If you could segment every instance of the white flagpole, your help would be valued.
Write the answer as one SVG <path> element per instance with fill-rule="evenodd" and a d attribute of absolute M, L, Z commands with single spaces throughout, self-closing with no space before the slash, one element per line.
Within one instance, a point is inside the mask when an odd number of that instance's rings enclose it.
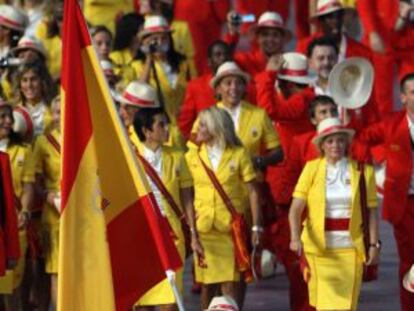
<path fill-rule="evenodd" d="M 175 281 L 175 272 L 171 270 L 167 270 L 166 273 L 167 278 L 173 290 L 173 291 L 179 311 L 185 311 L 184 304 L 181 296 L 177 287 L 177 285 Z"/>

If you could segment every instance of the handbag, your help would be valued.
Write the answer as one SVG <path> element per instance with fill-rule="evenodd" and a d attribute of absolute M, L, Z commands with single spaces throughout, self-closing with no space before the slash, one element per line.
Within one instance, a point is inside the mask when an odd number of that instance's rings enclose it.
<path fill-rule="evenodd" d="M 180 221 L 182 231 L 184 236 L 185 244 L 185 257 L 188 258 L 192 254 L 191 241 L 191 231 L 187 221 L 186 215 L 177 204 L 157 173 L 144 157 L 142 157 L 136 150 L 136 153 L 142 164 L 146 173 L 154 183 L 160 191 L 176 215 Z M 171 233 L 173 229 L 170 226 Z M 169 226 L 169 222 L 167 221 L 167 222 Z M 175 235 L 174 233 L 175 238 L 177 238 Z"/>
<path fill-rule="evenodd" d="M 359 163 L 358 166 L 361 175 L 360 176 L 359 188 L 360 192 L 360 200 L 362 219 L 362 223 L 363 237 L 366 255 L 366 258 L 368 258 L 369 252 L 370 243 L 369 228 L 369 210 L 367 204 L 367 193 L 365 180 L 364 167 L 363 163 Z M 368 266 L 364 264 L 363 267 L 363 282 L 369 282 L 374 281 L 378 279 L 378 264 L 370 265 Z"/>
<path fill-rule="evenodd" d="M 251 282 L 253 279 L 253 275 L 251 267 L 249 252 L 247 247 L 248 243 L 248 234 L 247 225 L 243 214 L 238 213 L 232 203 L 229 197 L 224 190 L 222 186 L 218 180 L 215 174 L 205 163 L 201 157 L 199 153 L 198 155 L 201 163 L 212 183 L 222 199 L 232 218 L 231 226 L 232 238 L 234 246 L 235 251 L 236 263 L 238 269 L 241 274 L 246 282 Z"/>

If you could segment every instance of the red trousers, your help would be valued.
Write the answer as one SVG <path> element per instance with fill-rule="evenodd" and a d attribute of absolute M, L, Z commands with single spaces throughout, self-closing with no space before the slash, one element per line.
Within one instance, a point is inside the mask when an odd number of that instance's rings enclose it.
<path fill-rule="evenodd" d="M 315 309 L 309 305 L 309 301 L 307 284 L 304 281 L 299 265 L 299 259 L 296 253 L 289 250 L 290 236 L 290 232 L 288 218 L 288 209 L 278 210 L 278 219 L 266 233 L 265 242 L 264 241 L 265 246 L 275 252 L 278 259 L 284 266 L 289 280 L 289 291 L 290 309 L 293 311 L 314 311 Z"/>
<path fill-rule="evenodd" d="M 401 310 L 404 311 L 410 311 L 414 310 L 414 293 L 411 293 L 404 289 L 402 285 L 402 281 L 404 276 L 410 269 L 410 268 L 414 263 L 414 237 L 412 233 L 412 229 L 414 228 L 414 197 L 410 197 L 407 201 L 406 212 L 400 223 L 394 225 L 394 235 L 396 240 L 398 252 L 400 260 L 399 271 L 400 296 Z"/>

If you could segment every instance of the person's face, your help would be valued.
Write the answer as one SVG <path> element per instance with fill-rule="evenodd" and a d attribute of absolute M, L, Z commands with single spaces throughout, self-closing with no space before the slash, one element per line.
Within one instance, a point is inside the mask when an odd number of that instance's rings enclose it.
<path fill-rule="evenodd" d="M 215 73 L 220 65 L 227 61 L 231 59 L 231 56 L 228 49 L 221 45 L 215 45 L 212 49 L 211 57 L 208 59 L 209 65 L 209 66 L 214 74 Z"/>
<path fill-rule="evenodd" d="M 196 140 L 199 143 L 206 143 L 212 140 L 213 137 L 212 136 L 210 133 L 206 124 L 203 120 L 200 120 L 199 124 L 198 124 Z"/>
<path fill-rule="evenodd" d="M 243 98 L 245 94 L 246 89 L 246 85 L 243 79 L 237 76 L 227 76 L 221 80 L 216 88 L 216 93 L 220 96 L 223 103 L 227 106 L 235 106 L 239 104 Z"/>
<path fill-rule="evenodd" d="M 283 53 L 283 49 L 285 41 L 285 36 L 283 31 L 278 29 L 272 28 L 264 28 L 259 31 L 258 36 L 258 43 L 260 48 L 265 55 L 270 56 L 275 54 L 279 54 Z"/>
<path fill-rule="evenodd" d="M 23 63 L 31 63 L 36 61 L 36 60 L 40 59 L 39 54 L 37 51 L 30 49 L 26 49 L 20 51 L 17 56 Z"/>
<path fill-rule="evenodd" d="M 339 133 L 337 134 L 333 134 L 325 138 L 321 144 L 321 148 L 324 154 L 327 159 L 335 162 L 339 160 L 345 156 L 348 144 L 348 140 L 346 134 Z"/>
<path fill-rule="evenodd" d="M 0 41 L 7 40 L 8 37 L 9 39 L 10 33 L 10 29 L 5 27 L 1 25 L 0 26 Z"/>
<path fill-rule="evenodd" d="M 61 120 L 61 107 L 60 100 L 54 100 L 51 108 L 52 112 L 52 118 L 53 124 L 55 127 L 56 128 L 60 128 Z"/>
<path fill-rule="evenodd" d="M 328 103 L 324 104 L 317 104 L 315 108 L 314 115 L 311 119 L 312 124 L 316 126 L 323 120 L 327 118 L 337 117 L 338 115 L 338 110 L 336 105 Z"/>
<path fill-rule="evenodd" d="M 407 111 L 408 111 L 412 114 L 414 114 L 414 80 L 409 80 L 405 82 L 405 85 L 403 91 L 400 96 L 401 101 L 406 107 Z"/>
<path fill-rule="evenodd" d="M 109 54 L 111 50 L 112 41 L 111 37 L 108 33 L 104 31 L 101 31 L 96 34 L 95 34 L 93 38 L 93 42 L 97 52 L 100 59 L 107 59 L 109 58 Z"/>
<path fill-rule="evenodd" d="M 12 112 L 11 108 L 6 106 L 7 107 L 0 107 L 0 139 L 3 139 L 8 137 L 11 132 L 13 124 L 13 121 Z"/>
<path fill-rule="evenodd" d="M 150 3 L 152 1 L 148 0 L 141 0 L 139 6 L 140 4 L 140 14 L 142 15 L 146 15 L 151 13 L 152 11 Z"/>
<path fill-rule="evenodd" d="M 139 107 L 133 106 L 131 105 L 121 104 L 119 111 L 120 116 L 126 128 L 127 128 L 134 123 L 133 122 L 135 114 L 139 109 Z"/>
<path fill-rule="evenodd" d="M 30 70 L 23 74 L 20 83 L 21 92 L 22 92 L 25 99 L 30 102 L 37 102 L 41 100 L 42 96 L 42 82 L 40 78 L 34 71 Z"/>
<path fill-rule="evenodd" d="M 312 54 L 309 60 L 309 67 L 313 70 L 318 74 L 319 79 L 327 80 L 332 69 L 337 62 L 338 57 L 336 52 L 334 48 L 330 46 L 315 46 Z"/>
<path fill-rule="evenodd" d="M 322 16 L 318 19 L 319 21 L 323 32 L 325 36 L 326 35 L 338 36 L 342 33 L 343 19 L 343 12 L 341 11 L 336 11 Z"/>
<path fill-rule="evenodd" d="M 168 141 L 169 132 L 168 129 L 168 121 L 166 115 L 163 113 L 154 116 L 154 122 L 152 126 L 151 130 L 145 129 L 143 130 L 144 134 L 146 137 L 146 141 L 150 140 L 157 143 L 162 144 Z"/>
<path fill-rule="evenodd" d="M 279 79 L 278 82 L 278 87 L 284 98 L 287 99 L 296 94 L 300 92 L 307 87 L 307 85 L 303 85 L 292 82 L 287 80 Z"/>
<path fill-rule="evenodd" d="M 164 55 L 167 53 L 170 48 L 170 38 L 168 34 L 166 33 L 154 33 L 143 38 L 142 45 L 145 46 L 149 47 L 152 42 L 156 43 L 158 47 L 157 52 L 153 54 L 160 56 Z"/>

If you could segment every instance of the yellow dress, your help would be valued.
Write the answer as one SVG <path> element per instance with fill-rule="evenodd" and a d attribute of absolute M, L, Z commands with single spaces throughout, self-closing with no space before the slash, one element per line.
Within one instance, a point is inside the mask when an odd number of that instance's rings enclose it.
<path fill-rule="evenodd" d="M 23 182 L 34 182 L 34 174 L 30 174 L 28 167 L 28 160 L 31 156 L 31 152 L 30 148 L 24 145 L 9 144 L 6 151 L 9 155 L 12 174 L 13 187 L 16 197 L 20 198 L 23 191 Z M 20 285 L 23 278 L 23 274 L 25 269 L 25 255 L 27 248 L 27 243 L 26 232 L 24 229 L 19 231 L 19 239 L 21 254 L 16 267 L 12 270 L 7 270 L 6 275 L 0 278 L 0 294 L 10 294 Z"/>
<path fill-rule="evenodd" d="M 60 154 L 48 140 L 45 135 L 41 135 L 35 142 L 33 152 L 34 169 L 39 173 L 43 175 L 45 179 L 45 187 L 48 192 L 60 192 Z M 42 226 L 45 245 L 46 269 L 46 273 L 57 273 L 58 267 L 59 234 L 59 221 L 60 215 L 54 206 L 52 206 L 46 202 L 43 208 L 42 217 Z M 50 134 L 59 142 L 59 134 L 56 130 L 52 130 Z"/>
<path fill-rule="evenodd" d="M 165 108 L 167 114 L 170 119 L 172 125 L 177 124 L 177 118 L 182 104 L 184 99 L 187 82 L 191 76 L 189 65 L 187 61 L 183 61 L 180 65 L 175 85 L 171 84 L 160 62 L 156 61 L 155 66 L 160 85 L 164 100 Z M 138 60 L 134 60 L 131 66 L 135 71 L 138 78 L 141 76 L 144 68 L 144 62 Z M 149 83 L 156 89 L 156 83 L 152 73 L 151 74 Z"/>
<path fill-rule="evenodd" d="M 163 146 L 161 152 L 162 170 L 162 174 L 161 178 L 165 186 L 173 197 L 175 202 L 180 206 L 180 189 L 188 188 L 193 186 L 192 179 L 187 165 L 183 153 L 171 147 Z M 167 279 L 165 279 L 152 288 L 138 301 L 136 305 L 141 306 L 146 306 L 168 304 L 172 304 L 176 302 L 170 285 Z M 184 263 L 185 249 L 184 236 L 181 227 L 180 220 L 164 198 L 163 197 L 162 202 L 163 209 L 168 220 L 175 234 L 178 238 L 175 243 L 179 253 Z M 180 291 L 182 292 L 183 288 L 183 268 L 176 272 L 176 281 Z M 143 145 L 139 144 L 139 152 L 143 155 Z"/>
<path fill-rule="evenodd" d="M 362 221 L 361 214 L 359 186 L 360 174 L 356 162 L 348 159 L 350 173 L 351 193 L 351 213 L 349 231 L 354 248 L 337 249 L 333 248 L 326 248 L 325 235 L 325 217 L 326 201 L 325 197 L 327 164 L 325 158 L 319 158 L 307 163 L 296 186 L 293 197 L 305 200 L 307 204 L 307 217 L 304 222 L 304 226 L 301 237 L 304 249 L 310 268 L 311 277 L 308 285 L 310 304 L 320 310 L 332 309 L 339 310 L 345 309 L 350 310 L 356 310 L 361 284 L 363 263 L 365 259 L 365 252 L 361 227 Z M 369 208 L 377 208 L 377 201 L 375 179 L 373 168 L 367 165 L 364 170 L 367 193 L 367 204 Z"/>
<path fill-rule="evenodd" d="M 197 282 L 208 284 L 236 281 L 240 280 L 240 275 L 235 264 L 235 257 L 233 243 L 231 233 L 231 216 L 219 194 L 213 185 L 200 161 L 198 154 L 198 150 L 192 148 L 187 152 L 186 157 L 188 165 L 194 181 L 194 190 L 195 194 L 194 203 L 196 214 L 196 225 L 200 240 L 204 250 L 207 268 L 200 268 L 198 264 L 198 258 L 195 258 L 195 274 Z M 252 165 L 249 154 L 245 148 L 241 147 L 235 147 L 233 148 L 226 148 L 223 152 L 220 162 L 215 172 L 217 178 L 238 212 L 243 213 L 247 212 L 248 205 L 244 197 L 245 183 L 253 181 L 257 176 Z M 200 155 L 206 165 L 212 168 L 209 159 L 206 147 L 203 143 L 200 148 Z"/>

